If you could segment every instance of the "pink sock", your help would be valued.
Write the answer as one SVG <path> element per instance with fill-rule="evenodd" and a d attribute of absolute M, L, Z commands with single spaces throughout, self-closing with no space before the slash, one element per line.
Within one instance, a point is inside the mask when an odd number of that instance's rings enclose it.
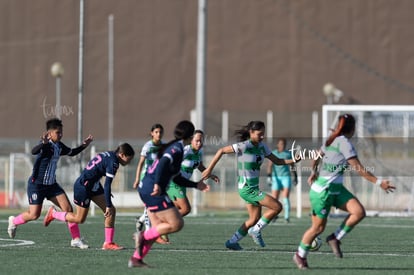
<path fill-rule="evenodd" d="M 72 237 L 72 239 L 80 238 L 80 232 L 78 224 L 74 223 L 69 223 L 68 221 L 67 225 L 69 229 L 70 233 Z"/>
<path fill-rule="evenodd" d="M 14 225 L 18 226 L 17 225 L 25 224 L 27 221 L 24 220 L 22 214 L 20 214 L 14 218 L 13 221 Z"/>
<path fill-rule="evenodd" d="M 137 248 L 134 252 L 133 257 L 137 259 L 140 259 L 141 261 L 142 258 L 139 254 L 137 250 Z"/>
<path fill-rule="evenodd" d="M 63 212 L 53 211 L 53 215 L 52 213 L 53 218 L 54 218 L 61 221 L 66 222 L 66 217 L 65 219 L 67 212 Z"/>
<path fill-rule="evenodd" d="M 145 231 L 144 234 L 144 239 L 147 240 L 154 240 L 161 236 L 160 235 L 155 227 L 151 227 L 151 228 Z"/>
<path fill-rule="evenodd" d="M 147 255 L 150 250 L 152 246 L 153 242 L 148 242 L 150 243 L 144 243 L 142 254 L 141 257 L 136 249 L 134 252 L 133 257 L 138 259 L 142 259 Z"/>
<path fill-rule="evenodd" d="M 114 232 L 114 228 L 110 228 L 106 227 L 105 230 L 105 243 L 111 243 L 113 242 Z"/>

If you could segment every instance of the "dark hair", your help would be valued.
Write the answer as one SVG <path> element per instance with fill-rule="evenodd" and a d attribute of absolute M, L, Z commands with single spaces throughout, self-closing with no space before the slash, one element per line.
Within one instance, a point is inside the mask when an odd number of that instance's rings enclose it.
<path fill-rule="evenodd" d="M 195 129 L 193 123 L 187 120 L 182 120 L 184 121 L 180 121 L 176 126 L 174 132 L 174 136 L 176 140 L 186 139 L 191 137 L 192 135 L 193 137 L 194 131 Z"/>
<path fill-rule="evenodd" d="M 131 145 L 127 143 L 123 143 L 118 146 L 115 151 L 116 154 L 121 153 L 122 153 L 126 156 L 133 157 L 135 154 L 135 152 Z"/>
<path fill-rule="evenodd" d="M 56 129 L 59 128 L 63 127 L 62 120 L 61 120 L 57 118 L 51 118 L 53 119 L 49 119 L 46 123 L 46 130 Z"/>
<path fill-rule="evenodd" d="M 155 130 L 156 129 L 160 129 L 163 133 L 164 129 L 163 126 L 161 124 L 157 123 L 153 124 L 151 128 L 151 132 Z"/>
<path fill-rule="evenodd" d="M 194 131 L 194 136 L 196 134 L 200 134 L 204 136 L 204 132 L 202 130 L 198 129 Z"/>
<path fill-rule="evenodd" d="M 350 114 L 345 114 L 340 116 L 339 115 L 337 127 L 336 128 L 326 141 L 324 146 L 329 146 L 334 140 L 337 137 L 341 135 L 349 133 L 355 129 L 355 118 Z"/>
<path fill-rule="evenodd" d="M 287 141 L 287 139 L 283 137 L 281 137 L 277 139 L 277 143 L 280 141 L 282 141 L 286 147 Z"/>
<path fill-rule="evenodd" d="M 246 125 L 244 126 L 240 129 L 235 131 L 235 135 L 237 136 L 237 140 L 240 141 L 244 141 L 248 139 L 249 139 L 251 130 L 261 130 L 265 129 L 265 125 L 264 122 L 260 121 L 251 121 Z"/>
<path fill-rule="evenodd" d="M 157 155 L 158 158 L 161 158 L 166 148 L 176 141 L 190 138 L 194 133 L 195 128 L 192 122 L 191 122 L 187 120 L 184 120 L 179 122 L 176 126 L 174 130 L 174 135 L 175 139 L 170 141 L 170 142 L 161 145 Z"/>

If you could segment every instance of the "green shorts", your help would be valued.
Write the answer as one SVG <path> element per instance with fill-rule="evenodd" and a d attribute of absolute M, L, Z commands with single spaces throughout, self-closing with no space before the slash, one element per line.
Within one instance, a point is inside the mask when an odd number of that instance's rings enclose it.
<path fill-rule="evenodd" d="M 326 219 L 330 212 L 331 207 L 334 207 L 338 208 L 342 206 L 351 199 L 355 196 L 350 192 L 343 186 L 341 186 L 339 194 L 330 194 L 329 189 L 323 191 L 319 193 L 311 189 L 309 193 L 310 201 L 312 210 L 312 214 L 317 216 L 322 219 Z M 336 192 L 338 189 L 336 187 Z"/>
<path fill-rule="evenodd" d="M 239 194 L 241 198 L 245 201 L 250 204 L 257 205 L 261 205 L 258 203 L 264 199 L 266 195 L 264 192 L 260 191 L 258 187 L 254 188 L 253 188 L 246 186 L 240 189 L 239 190 Z"/>
<path fill-rule="evenodd" d="M 181 186 L 171 181 L 166 191 L 169 197 L 172 201 L 175 201 L 177 199 L 182 199 L 187 198 L 186 193 L 186 187 Z"/>

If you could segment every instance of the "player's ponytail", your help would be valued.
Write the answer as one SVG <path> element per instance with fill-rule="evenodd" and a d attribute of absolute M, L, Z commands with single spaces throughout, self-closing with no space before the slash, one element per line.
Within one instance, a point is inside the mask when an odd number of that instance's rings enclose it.
<path fill-rule="evenodd" d="M 325 146 L 330 146 L 335 139 L 335 138 L 341 135 L 349 133 L 355 129 L 355 118 L 351 115 L 349 114 L 345 114 L 338 117 L 338 123 L 336 128 L 325 142 Z"/>
<path fill-rule="evenodd" d="M 259 130 L 263 130 L 265 129 L 265 125 L 264 122 L 260 121 L 250 121 L 248 124 L 239 129 L 235 131 L 235 135 L 237 136 L 237 140 L 240 142 L 244 141 L 250 138 L 250 131 Z"/>

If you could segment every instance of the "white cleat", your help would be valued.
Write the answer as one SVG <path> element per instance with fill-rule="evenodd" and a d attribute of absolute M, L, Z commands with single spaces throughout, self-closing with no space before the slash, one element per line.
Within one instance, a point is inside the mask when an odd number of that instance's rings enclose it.
<path fill-rule="evenodd" d="M 80 238 L 75 238 L 77 239 L 72 239 L 71 242 L 71 247 L 73 247 L 83 249 L 88 249 L 89 247 L 89 246 L 84 240 Z"/>
<path fill-rule="evenodd" d="M 13 239 L 14 238 L 15 238 L 17 228 L 15 224 L 14 225 L 13 221 L 15 217 L 13 216 L 9 216 L 8 221 L 8 233 L 9 237 Z"/>

